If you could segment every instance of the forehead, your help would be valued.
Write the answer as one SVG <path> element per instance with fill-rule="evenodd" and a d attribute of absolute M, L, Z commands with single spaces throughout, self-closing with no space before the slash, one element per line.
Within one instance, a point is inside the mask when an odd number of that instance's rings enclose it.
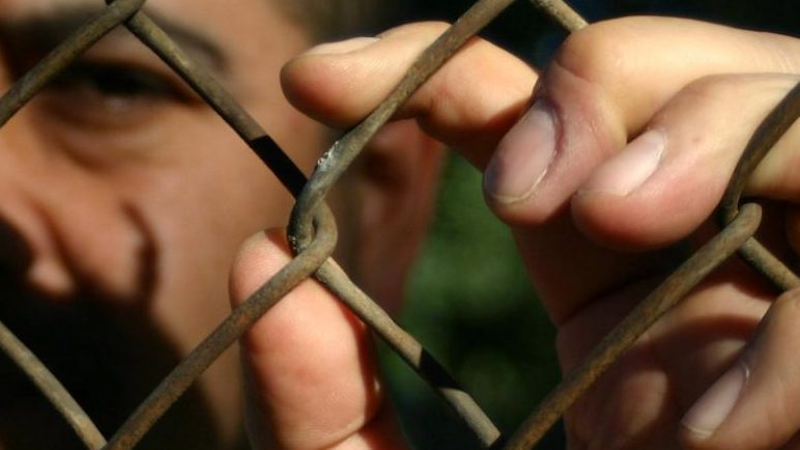
<path fill-rule="evenodd" d="M 273 10 L 270 0 L 238 0 L 234 3 L 216 0 L 150 0 L 145 3 L 144 10 L 157 13 L 174 18 L 183 17 L 190 21 L 197 20 L 205 20 L 216 17 L 224 20 L 219 20 L 220 24 L 235 22 L 240 18 Z M 44 14 L 62 9 L 75 8 L 101 10 L 105 5 L 104 0 L 0 0 L 0 15 L 13 18 L 30 14 Z"/>
<path fill-rule="evenodd" d="M 276 101 L 280 67 L 289 59 L 307 48 L 311 41 L 309 34 L 276 8 L 273 0 L 148 0 L 143 10 L 167 31 L 171 36 L 195 58 L 217 67 L 217 74 L 225 86 L 236 96 L 260 107 Z M 58 43 L 93 14 L 100 12 L 105 5 L 103 0 L 0 0 L 0 30 L 3 39 L 41 41 L 46 45 Z M 156 58 L 126 31 L 112 32 L 113 39 L 103 41 L 106 49 L 125 56 L 138 55 L 139 60 Z M 12 28 L 15 32 L 5 33 Z"/>
<path fill-rule="evenodd" d="M 294 44 L 307 45 L 306 33 L 293 24 L 273 4 L 272 0 L 238 0 L 234 2 L 215 0 L 148 0 L 143 9 L 159 22 L 170 25 L 175 29 L 185 30 L 219 44 L 226 53 L 235 52 L 235 48 L 258 48 L 268 52 L 277 47 L 286 47 Z M 103 0 L 0 0 L 0 21 L 12 22 L 41 17 L 75 16 L 81 13 L 89 14 L 101 11 L 104 6 Z"/>

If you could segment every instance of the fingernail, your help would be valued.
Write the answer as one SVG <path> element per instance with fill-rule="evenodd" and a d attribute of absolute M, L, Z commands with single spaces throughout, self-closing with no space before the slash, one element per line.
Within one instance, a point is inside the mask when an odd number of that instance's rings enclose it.
<path fill-rule="evenodd" d="M 357 37 L 337 42 L 320 44 L 308 50 L 303 54 L 307 55 L 335 55 L 348 53 L 360 50 L 380 40 L 378 37 Z"/>
<path fill-rule="evenodd" d="M 486 170 L 484 181 L 484 189 L 489 196 L 500 203 L 511 204 L 524 200 L 532 194 L 545 176 L 554 158 L 558 125 L 551 106 L 545 99 L 539 99 L 501 141 Z"/>
<path fill-rule="evenodd" d="M 656 129 L 652 129 L 642 134 L 631 142 L 616 155 L 603 164 L 581 188 L 581 192 L 601 192 L 621 196 L 626 196 L 642 185 L 656 170 L 661 160 L 666 144 L 666 137 L 663 131 Z"/>
<path fill-rule="evenodd" d="M 712 436 L 733 409 L 750 375 L 749 369 L 744 363 L 740 362 L 730 369 L 710 387 L 683 417 L 682 424 L 688 430 L 701 439 L 706 439 Z"/>

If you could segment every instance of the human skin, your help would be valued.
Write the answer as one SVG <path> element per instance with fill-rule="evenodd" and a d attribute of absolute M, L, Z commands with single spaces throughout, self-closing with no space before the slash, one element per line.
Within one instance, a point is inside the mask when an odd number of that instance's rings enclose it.
<path fill-rule="evenodd" d="M 149 343 L 153 357 L 174 361 L 156 364 L 155 374 L 131 369 L 148 365 L 148 352 L 142 350 L 119 377 L 133 391 L 122 401 L 129 409 L 174 362 L 175 356 L 185 354 L 227 314 L 227 276 L 236 249 L 247 236 L 262 228 L 284 224 L 291 198 L 237 137 L 149 51 L 125 31 L 118 31 L 85 54 L 83 62 L 135 69 L 167 92 L 126 96 L 111 89 L 97 89 L 89 77 L 64 88 L 49 88 L 16 116 L 2 131 L 0 216 L 23 240 L 31 253 L 31 264 L 24 269 L 25 293 L 31 287 L 36 299 L 3 298 L 4 305 L 25 302 L 88 303 L 100 309 L 98 315 L 123 327 L 137 327 L 142 334 L 154 329 L 164 336 Z M 219 2 L 148 2 L 153 13 L 195 33 L 219 47 L 225 60 L 218 73 L 223 83 L 306 169 L 314 159 L 323 137 L 323 129 L 302 117 L 284 101 L 276 81 L 282 63 L 309 45 L 306 35 L 274 12 L 264 1 L 252 1 L 248 8 L 230 8 Z M 239 432 L 236 416 L 241 401 L 235 381 L 239 376 L 234 352 L 229 352 L 201 380 L 204 401 L 217 406 L 203 409 L 211 433 L 230 443 Z M 97 10 L 96 2 L 32 1 L 2 1 L 0 22 L 21 23 L 37 14 L 57 18 L 70 8 Z M 14 72 L 27 62 L 10 58 L 3 71 L 2 86 L 6 89 Z M 51 318 L 65 342 L 82 330 Z M 19 330 L 36 350 L 38 340 L 48 341 L 33 330 Z M 5 40 L 6 56 L 22 42 Z M 121 409 L 111 421 L 100 419 L 106 426 L 119 425 Z M 133 329 L 126 340 L 119 348 L 138 342 Z M 136 326 L 122 322 L 125 316 L 138 318 Z M 152 279 L 146 287 L 140 280 L 146 272 Z M 103 340 L 125 340 L 112 334 Z M 208 55 L 194 53 L 201 61 Z M 267 26 L 275 35 L 261 31 Z M 41 292 L 48 300 L 37 299 Z"/>
<path fill-rule="evenodd" d="M 229 313 L 228 276 L 238 248 L 253 232 L 285 225 L 292 198 L 232 130 L 147 49 L 125 30 L 119 29 L 88 51 L 63 79 L 49 86 L 0 130 L 0 252 L 1 267 L 0 318 L 46 362 L 109 436 L 158 381 Z M 331 131 L 301 114 L 287 103 L 280 89 L 279 73 L 283 63 L 312 45 L 308 33 L 287 19 L 270 1 L 247 0 L 236 5 L 210 0 L 148 1 L 146 10 L 196 59 L 204 64 L 304 170 L 308 172 L 328 140 Z M 376 292 L 396 292 L 426 223 L 439 145 L 403 123 L 378 138 L 366 165 L 383 172 L 382 166 L 407 167 L 388 180 L 354 174 L 332 200 L 337 210 L 349 205 L 342 224 L 340 252 L 365 284 Z M 234 448 L 243 441 L 241 371 L 236 351 L 229 351 L 214 364 L 162 425 L 157 426 L 142 448 Z M 3 90 L 92 13 L 99 11 L 98 2 L 57 0 L 1 0 L 0 5 L 0 86 Z M 0 448 L 71 448 L 77 444 L 72 432 L 5 359 L 0 366 Z M 361 227 L 391 222 L 384 231 L 394 244 L 359 231 Z M 399 257 L 392 268 L 368 270 L 388 252 Z M 398 158 L 393 133 L 415 149 Z M 352 234 L 366 242 L 354 251 Z M 404 177 L 420 166 L 413 183 Z M 407 247 L 395 252 L 395 243 Z"/>
<path fill-rule="evenodd" d="M 98 97 L 91 83 L 47 91 L 0 132 L 4 152 L 0 152 L 0 211 L 3 227 L 3 318 L 56 367 L 106 429 L 111 429 L 172 365 L 226 314 L 226 277 L 238 244 L 254 231 L 284 224 L 290 201 L 272 177 L 215 115 L 187 93 L 138 100 Z M 568 369 L 659 275 L 653 251 L 693 231 L 707 216 L 747 135 L 763 114 L 797 79 L 796 41 L 677 21 L 632 19 L 593 26 L 567 41 L 537 92 L 558 108 L 559 152 L 539 185 L 523 198 L 489 189 L 490 205 L 513 227 L 529 269 L 560 332 L 559 352 Z M 794 296 L 784 297 L 744 359 L 750 377 L 738 405 L 718 433 L 705 440 L 679 424 L 682 416 L 729 366 L 735 369 L 727 379 L 741 378 L 736 360 L 772 297 L 762 284 L 732 266 L 672 313 L 583 402 L 584 415 L 567 418 L 574 448 L 677 448 L 679 442 L 691 448 L 778 448 L 796 433 L 796 368 L 791 356 L 796 341 Z M 364 328 L 313 282 L 307 282 L 266 316 L 243 340 L 250 429 L 255 448 L 404 448 L 382 393 Z M 419 118 L 423 129 L 459 149 L 482 170 L 493 158 L 494 184 L 513 177 L 517 152 L 544 153 L 542 135 L 509 130 L 526 108 L 537 76 L 527 66 L 487 43 L 475 42 L 417 95 L 403 115 Z M 153 12 L 209 37 L 224 49 L 231 69 L 221 74 L 224 83 L 306 169 L 315 158 L 324 132 L 287 106 L 276 84 L 281 64 L 309 44 L 303 33 L 261 1 L 236 9 L 219 1 L 148 2 Z M 442 31 L 442 25 L 416 25 L 370 40 L 328 46 L 293 61 L 282 75 L 286 95 L 303 111 L 338 127 L 353 124 L 378 102 L 418 52 Z M 355 270 L 372 291 L 394 293 L 422 228 L 431 169 L 421 178 L 356 179 L 364 217 L 353 220 L 364 229 L 381 229 L 381 235 L 355 234 L 368 242 L 351 257 L 356 270 L 391 260 L 379 275 Z M 224 448 L 236 445 L 242 420 L 238 365 L 231 353 L 204 378 L 177 422 L 188 428 L 164 427 L 154 447 Z M 68 433 L 43 405 L 32 403 L 11 368 L 1 367 L 5 383 L 0 429 L 8 448 L 67 448 Z M 275 231 L 251 238 L 236 258 L 231 284 L 233 302 L 239 302 L 287 260 Z M 796 127 L 753 177 L 749 193 L 791 202 L 798 194 L 791 175 L 798 137 Z M 102 45 L 85 58 L 148 69 L 158 77 L 160 65 L 136 44 L 119 42 L 104 51 Z M 393 147 L 388 133 L 377 163 L 402 173 L 435 168 L 433 152 L 419 154 Z M 651 177 L 653 163 L 624 145 L 649 125 L 666 131 L 669 144 Z M 80 1 L 0 1 L 2 24 Z M 3 39 L 3 87 L 28 63 L 11 57 L 16 40 Z M 785 219 L 789 233 L 773 233 L 784 255 L 797 240 L 797 221 L 790 209 Z M 425 138 L 409 139 L 407 123 L 401 141 L 432 149 Z M 749 107 L 730 110 L 731 91 Z M 87 94 L 89 106 L 75 109 L 72 100 Z M 620 178 L 616 165 L 641 179 Z M 626 160 L 645 160 L 636 172 Z M 709 135 L 693 134 L 701 121 Z"/>
<path fill-rule="evenodd" d="M 707 222 L 750 135 L 770 109 L 800 80 L 800 40 L 669 18 L 629 18 L 596 24 L 570 36 L 540 79 L 531 68 L 482 40 L 473 41 L 426 84 L 398 114 L 416 118 L 421 128 L 455 148 L 484 172 L 487 203 L 512 229 L 531 278 L 559 332 L 557 346 L 563 370 L 570 370 L 615 323 L 671 269 L 663 264 L 675 257 L 670 245 L 684 238 L 693 247 L 715 231 Z M 633 347 L 565 417 L 570 449 L 799 449 L 797 406 L 800 395 L 797 353 L 800 293 L 790 292 L 779 297 L 757 276 L 735 260 L 714 274 L 651 329 Z M 314 389 L 354 399 L 337 411 L 357 411 L 347 428 L 330 429 L 324 401 L 309 397 L 297 414 L 283 414 L 279 407 L 302 395 L 271 377 L 278 365 L 273 353 L 249 354 L 250 371 L 266 424 L 280 432 L 265 439 L 282 448 L 405 448 L 386 420 L 388 408 L 371 378 L 355 385 L 344 382 L 346 372 L 364 378 L 359 368 L 373 364 L 364 359 L 362 333 L 342 332 L 337 342 L 351 341 L 351 352 L 339 356 L 341 364 L 295 361 L 294 369 L 319 378 Z M 329 124 L 354 124 L 380 101 L 418 53 L 443 31 L 444 24 L 415 24 L 386 32 L 377 40 L 347 41 L 322 47 L 289 62 L 282 75 L 287 97 L 304 112 Z M 776 253 L 793 264 L 800 240 L 796 205 L 800 195 L 796 178 L 800 126 L 795 124 L 750 178 L 746 195 L 771 200 L 762 235 Z M 286 257 L 274 238 L 250 242 L 237 263 L 232 284 L 234 299 L 241 298 L 279 266 Z M 276 314 L 265 317 L 263 324 L 283 324 L 283 335 L 297 336 L 296 346 L 284 351 L 322 353 L 327 346 Z M 310 281 L 287 302 L 301 315 L 303 302 L 335 302 Z M 258 324 L 245 341 L 266 346 L 276 338 Z M 347 317 L 334 312 L 316 317 L 320 327 L 342 326 Z"/>

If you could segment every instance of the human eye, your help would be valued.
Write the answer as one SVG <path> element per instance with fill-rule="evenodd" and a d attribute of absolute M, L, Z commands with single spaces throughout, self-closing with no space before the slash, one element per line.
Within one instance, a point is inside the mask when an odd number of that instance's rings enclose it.
<path fill-rule="evenodd" d="M 72 90 L 103 97 L 112 102 L 131 101 L 138 99 L 147 100 L 161 100 L 174 96 L 174 90 L 171 84 L 158 75 L 153 74 L 144 70 L 110 64 L 79 62 L 68 69 L 57 78 L 53 84 L 54 89 L 64 92 Z"/>
<path fill-rule="evenodd" d="M 33 98 L 28 108 L 37 129 L 48 136 L 53 150 L 91 167 L 115 167 L 126 162 L 143 162 L 169 156 L 164 150 L 165 144 L 175 139 L 175 130 L 188 126 L 207 115 L 208 108 L 198 95 L 175 73 L 159 60 L 118 55 L 88 56 L 75 62 L 61 73 Z"/>
<path fill-rule="evenodd" d="M 193 101 L 193 95 L 177 76 L 165 70 L 145 67 L 134 64 L 110 62 L 77 61 L 58 76 L 41 94 L 41 107 L 51 116 L 74 125 L 83 125 L 95 128 L 132 126 L 157 117 L 159 113 L 166 109 L 182 105 Z"/>

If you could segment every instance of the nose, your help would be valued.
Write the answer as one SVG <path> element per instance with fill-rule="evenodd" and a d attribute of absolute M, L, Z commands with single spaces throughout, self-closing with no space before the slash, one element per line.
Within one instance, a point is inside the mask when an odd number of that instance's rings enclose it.
<path fill-rule="evenodd" d="M 127 299 L 141 297 L 142 258 L 146 251 L 144 227 L 135 210 L 116 187 L 113 179 L 86 166 L 58 149 L 58 142 L 50 142 L 46 131 L 37 120 L 36 114 L 25 107 L 0 130 L 0 262 L 14 276 L 35 289 L 55 297 L 68 297 L 83 289 L 92 289 L 113 298 Z"/>

